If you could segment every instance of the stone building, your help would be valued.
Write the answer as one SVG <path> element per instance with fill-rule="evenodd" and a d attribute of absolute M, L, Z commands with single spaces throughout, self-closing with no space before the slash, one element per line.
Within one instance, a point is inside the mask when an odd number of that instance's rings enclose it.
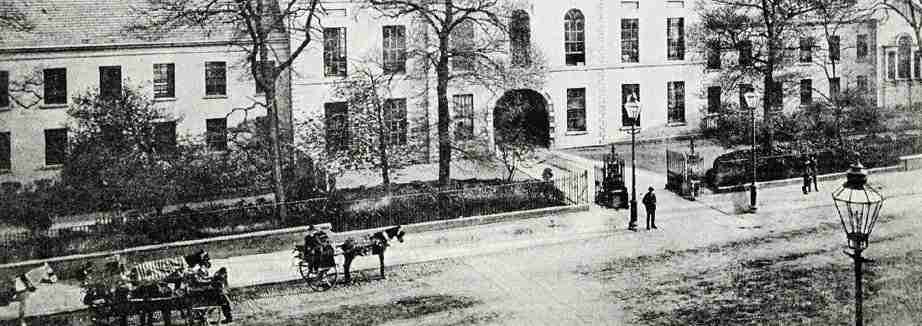
<path fill-rule="evenodd" d="M 231 113 L 234 108 L 248 107 L 261 98 L 244 60 L 244 54 L 234 42 L 231 28 L 221 33 L 208 33 L 193 29 L 178 31 L 150 39 L 141 34 L 128 32 L 125 27 L 135 18 L 130 9 L 142 1 L 101 0 L 33 0 L 24 12 L 35 28 L 27 33 L 4 32 L 0 40 L 0 182 L 26 182 L 40 178 L 54 178 L 64 162 L 63 152 L 67 137 L 67 108 L 74 96 L 93 90 L 104 92 L 118 91 L 124 87 L 139 87 L 178 120 L 161 122 L 157 130 L 166 138 L 189 136 L 206 138 L 212 148 L 219 151 L 226 146 L 227 129 L 240 123 L 245 118 L 241 112 Z M 278 85 L 281 115 L 290 114 L 288 81 L 282 78 Z M 287 59 L 288 40 L 283 36 L 272 42 Z M 254 110 L 248 116 L 265 115 L 265 110 Z M 27 81 L 34 83 L 29 88 L 22 88 Z"/>

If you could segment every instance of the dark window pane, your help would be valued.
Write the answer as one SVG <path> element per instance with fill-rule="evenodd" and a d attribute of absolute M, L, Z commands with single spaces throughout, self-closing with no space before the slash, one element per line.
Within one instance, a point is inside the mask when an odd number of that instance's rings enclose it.
<path fill-rule="evenodd" d="M 741 108 L 748 108 L 747 104 L 745 100 L 745 95 L 746 93 L 754 91 L 753 85 L 749 84 L 740 84 L 739 87 L 739 104 Z"/>
<path fill-rule="evenodd" d="M 216 119 L 206 119 L 206 137 L 209 150 L 218 151 L 223 151 L 227 149 L 227 123 L 225 118 L 220 118 Z"/>
<path fill-rule="evenodd" d="M 721 69 L 721 52 L 720 47 L 718 43 L 714 42 L 708 46 L 707 61 L 707 69 Z"/>
<path fill-rule="evenodd" d="M 712 114 L 721 112 L 721 102 L 722 90 L 720 86 L 712 86 L 707 88 L 708 104 L 708 113 Z"/>
<path fill-rule="evenodd" d="M 667 82 L 667 118 L 669 123 L 685 123 L 685 85 L 683 81 Z"/>
<path fill-rule="evenodd" d="M 840 37 L 835 35 L 829 37 L 828 41 L 828 45 L 829 59 L 835 61 L 840 60 Z"/>
<path fill-rule="evenodd" d="M 564 27 L 565 33 L 564 37 L 565 47 L 565 58 L 566 64 L 572 66 L 585 64 L 585 23 L 583 14 L 578 9 L 572 9 L 566 13 Z"/>
<path fill-rule="evenodd" d="M 829 91 L 830 97 L 834 99 L 834 100 L 839 96 L 840 90 L 840 78 L 838 77 L 832 77 L 834 78 L 829 78 Z"/>
<path fill-rule="evenodd" d="M 864 34 L 857 35 L 856 46 L 856 56 L 858 60 L 866 58 L 868 54 L 868 35 Z"/>
<path fill-rule="evenodd" d="M 455 138 L 459 140 L 468 140 L 473 138 L 474 132 L 474 114 L 473 109 L 474 107 L 472 94 L 453 95 L 453 105 L 455 112 Z"/>
<path fill-rule="evenodd" d="M 170 153 L 174 151 L 176 147 L 176 123 L 173 121 L 168 121 L 166 122 L 159 122 L 154 125 L 155 141 L 156 151 L 159 153 Z"/>
<path fill-rule="evenodd" d="M 621 40 L 622 62 L 633 63 L 639 62 L 639 26 L 638 19 L 621 19 Z"/>
<path fill-rule="evenodd" d="M 206 89 L 205 94 L 209 96 L 215 96 L 226 95 L 226 62 L 206 62 L 205 79 Z"/>
<path fill-rule="evenodd" d="M 154 74 L 154 78 L 153 82 L 154 90 L 154 98 L 171 98 L 175 97 L 175 67 L 173 63 L 167 63 L 165 64 L 153 64 Z"/>
<path fill-rule="evenodd" d="M 120 66 L 105 66 L 100 68 L 99 66 L 100 96 L 105 99 L 114 99 L 120 97 L 122 88 L 121 71 Z"/>
<path fill-rule="evenodd" d="M 386 143 L 393 146 L 402 145 L 406 145 L 407 141 L 407 124 L 406 99 L 389 99 L 385 101 L 385 112 L 386 139 Z"/>
<path fill-rule="evenodd" d="M 346 29 L 345 27 L 339 27 L 335 28 L 323 28 L 323 46 L 324 76 L 345 77 L 347 74 Z"/>
<path fill-rule="evenodd" d="M 737 45 L 738 49 L 738 64 L 741 66 L 748 66 L 752 64 L 752 45 L 751 41 L 745 40 L 747 41 L 742 41 Z"/>
<path fill-rule="evenodd" d="M 336 151 L 348 149 L 349 144 L 349 126 L 347 106 L 347 102 L 337 102 L 333 103 L 327 103 L 324 105 L 325 117 L 326 149 L 329 151 Z"/>
<path fill-rule="evenodd" d="M 803 63 L 812 62 L 813 52 L 812 54 L 813 44 L 813 38 L 800 38 L 800 54 L 799 61 Z"/>
<path fill-rule="evenodd" d="M 10 101 L 9 96 L 10 96 L 9 89 L 9 75 L 8 71 L 0 71 L 0 108 L 7 107 L 10 105 Z"/>
<path fill-rule="evenodd" d="M 667 60 L 684 60 L 685 49 L 684 26 L 684 18 L 667 18 Z"/>
<path fill-rule="evenodd" d="M 383 26 L 383 60 L 385 72 L 392 73 L 405 72 L 406 52 L 406 37 L 405 26 L 399 25 L 393 25 L 391 26 Z"/>
<path fill-rule="evenodd" d="M 474 69 L 476 52 L 475 35 L 475 26 L 471 21 L 467 21 L 457 25 L 451 32 L 451 47 L 453 54 L 451 60 L 452 70 L 468 71 Z"/>
<path fill-rule="evenodd" d="M 511 63 L 516 66 L 526 66 L 530 64 L 530 17 L 525 11 L 517 10 L 512 15 L 509 29 L 511 48 Z"/>
<path fill-rule="evenodd" d="M 567 89 L 567 131 L 587 131 L 586 122 L 586 105 L 585 103 L 586 99 L 585 88 L 579 88 L 575 89 Z"/>
<path fill-rule="evenodd" d="M 861 75 L 863 76 L 857 76 L 857 87 L 859 91 L 865 91 L 869 90 L 868 83 L 868 78 L 869 77 Z"/>
<path fill-rule="evenodd" d="M 67 129 L 47 129 L 44 131 L 45 143 L 45 164 L 49 166 L 54 165 L 60 165 L 65 163 L 66 159 Z"/>
<path fill-rule="evenodd" d="M 802 79 L 800 82 L 800 105 L 807 105 L 812 104 L 812 98 L 813 88 L 811 79 Z"/>
<path fill-rule="evenodd" d="M 0 171 L 9 171 L 11 168 L 11 137 L 9 132 L 2 132 L 0 135 Z"/>
<path fill-rule="evenodd" d="M 887 55 L 887 75 L 888 79 L 892 80 L 896 78 L 896 53 L 894 52 L 888 52 Z"/>
<path fill-rule="evenodd" d="M 911 49 L 912 45 L 911 42 L 911 38 L 907 36 L 902 36 L 898 41 L 898 56 L 897 77 L 900 79 L 906 79 L 910 78 L 910 61 Z"/>
<path fill-rule="evenodd" d="M 54 68 L 52 69 L 46 69 L 43 71 L 44 93 L 44 100 L 45 104 L 67 104 L 67 91 L 66 68 Z"/>

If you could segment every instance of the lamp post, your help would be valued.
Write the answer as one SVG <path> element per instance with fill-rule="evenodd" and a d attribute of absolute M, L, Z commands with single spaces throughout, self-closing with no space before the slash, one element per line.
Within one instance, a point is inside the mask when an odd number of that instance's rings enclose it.
<path fill-rule="evenodd" d="M 629 96 L 628 102 L 623 105 L 631 121 L 631 126 L 630 130 L 631 138 L 631 155 L 632 177 L 632 185 L 630 205 L 630 214 L 629 229 L 636 231 L 637 213 L 636 184 L 636 171 L 635 148 L 635 135 L 639 130 L 636 128 L 641 109 L 640 103 L 637 100 L 637 96 L 633 94 Z"/>
<path fill-rule="evenodd" d="M 833 200 L 846 236 L 847 246 L 853 251 L 844 253 L 854 260 L 855 278 L 855 326 L 863 326 L 862 307 L 862 263 L 868 261 L 861 256 L 862 251 L 868 247 L 870 234 L 878 218 L 884 199 L 882 195 L 871 187 L 866 187 L 867 181 L 867 176 L 861 164 L 856 162 L 851 167 L 847 174 L 847 181 L 837 190 L 832 193 Z"/>
<path fill-rule="evenodd" d="M 757 169 L 756 158 L 757 158 L 756 151 L 756 132 L 755 113 L 758 100 L 757 94 L 753 91 L 750 91 L 744 94 L 745 101 L 751 117 L 751 142 L 752 146 L 751 151 L 751 183 L 749 191 L 750 193 L 750 205 L 749 209 L 751 213 L 757 211 L 757 195 L 756 184 L 757 178 L 756 174 Z"/>

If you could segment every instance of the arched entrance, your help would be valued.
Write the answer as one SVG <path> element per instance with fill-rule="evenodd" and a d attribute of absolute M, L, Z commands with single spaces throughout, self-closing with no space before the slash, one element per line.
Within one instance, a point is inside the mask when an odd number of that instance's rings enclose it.
<path fill-rule="evenodd" d="M 496 143 L 523 142 L 547 149 L 550 145 L 549 115 L 545 98 L 538 92 L 528 89 L 507 91 L 497 102 L 493 114 L 494 137 Z"/>

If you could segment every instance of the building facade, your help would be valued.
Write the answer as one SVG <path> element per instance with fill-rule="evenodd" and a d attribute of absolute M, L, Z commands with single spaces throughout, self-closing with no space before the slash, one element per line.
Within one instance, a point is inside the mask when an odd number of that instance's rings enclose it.
<path fill-rule="evenodd" d="M 131 1 L 101 0 L 90 2 L 77 0 L 32 2 L 26 14 L 35 25 L 34 29 L 26 33 L 7 33 L 0 41 L 0 182 L 27 182 L 42 178 L 55 178 L 63 165 L 69 119 L 66 112 L 74 97 L 89 92 L 117 92 L 126 87 L 140 88 L 176 120 L 159 122 L 157 130 L 166 138 L 203 137 L 215 151 L 227 147 L 227 130 L 243 121 L 246 115 L 233 109 L 250 107 L 263 96 L 256 88 L 240 48 L 232 44 L 229 33 L 205 33 L 198 29 L 167 34 L 153 41 L 124 31 L 131 17 Z M 290 114 L 289 89 L 288 81 L 281 77 L 278 86 L 280 115 Z M 273 43 L 287 54 L 288 41 L 283 37 Z M 249 119 L 265 114 L 264 108 L 249 111 Z"/>
<path fill-rule="evenodd" d="M 516 9 L 509 22 L 512 43 L 525 41 L 540 53 L 547 67 L 545 83 L 539 88 L 510 89 L 505 94 L 459 83 L 451 84 L 448 92 L 453 118 L 453 127 L 473 129 L 479 137 L 493 137 L 492 117 L 500 100 L 511 92 L 526 94 L 544 117 L 535 119 L 545 125 L 539 133 L 546 135 L 549 148 L 560 148 L 598 145 L 630 138 L 624 104 L 634 98 L 641 104 L 640 138 L 671 136 L 695 132 L 701 119 L 702 99 L 696 95 L 704 73 L 700 56 L 686 38 L 686 33 L 695 21 L 693 0 L 618 1 L 596 0 L 543 1 L 510 1 Z M 413 52 L 406 49 L 426 47 L 414 43 L 414 36 L 427 27 L 408 16 L 400 20 L 385 17 L 352 1 L 331 1 L 325 1 L 326 14 L 320 21 L 324 29 L 323 42 L 312 42 L 293 67 L 292 100 L 296 119 L 316 118 L 342 111 L 340 102 L 331 91 L 338 82 L 371 61 L 386 61 L 396 53 Z M 430 71 L 429 78 L 406 80 L 398 83 L 391 95 L 406 105 L 407 133 L 417 133 L 416 139 L 425 143 L 431 158 L 437 154 L 437 139 L 434 133 L 437 119 L 435 81 Z M 408 74 L 422 66 L 413 56 L 401 62 Z M 292 34 L 292 43 L 296 45 L 299 36 Z"/>

